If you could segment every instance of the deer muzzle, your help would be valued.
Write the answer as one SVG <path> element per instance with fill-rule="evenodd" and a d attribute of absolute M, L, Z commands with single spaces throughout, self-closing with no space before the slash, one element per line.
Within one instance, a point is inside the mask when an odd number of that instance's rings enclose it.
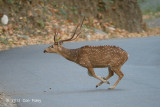
<path fill-rule="evenodd" d="M 46 49 L 45 51 L 44 49 L 44 53 L 47 53 Z"/>

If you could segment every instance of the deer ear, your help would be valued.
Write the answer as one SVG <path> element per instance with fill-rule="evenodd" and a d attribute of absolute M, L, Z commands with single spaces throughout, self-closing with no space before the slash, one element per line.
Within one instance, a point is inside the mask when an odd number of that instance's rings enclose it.
<path fill-rule="evenodd" d="M 58 41 L 58 46 L 62 45 L 63 43 L 61 40 L 59 43 Z"/>

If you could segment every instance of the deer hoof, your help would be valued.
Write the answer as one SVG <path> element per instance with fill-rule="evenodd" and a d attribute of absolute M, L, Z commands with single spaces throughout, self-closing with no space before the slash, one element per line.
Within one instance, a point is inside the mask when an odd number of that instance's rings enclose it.
<path fill-rule="evenodd" d="M 104 80 L 107 80 L 105 79 L 107 78 L 103 77 Z"/>
<path fill-rule="evenodd" d="M 105 83 L 110 84 L 110 82 L 109 81 L 105 81 Z M 105 79 L 107 78 L 103 77 L 104 80 L 107 80 Z"/>
<path fill-rule="evenodd" d="M 96 88 L 98 88 L 98 85 L 96 85 Z"/>
<path fill-rule="evenodd" d="M 111 90 L 115 88 L 116 87 L 112 86 L 108 88 Z"/>
<path fill-rule="evenodd" d="M 105 81 L 105 83 L 110 84 L 110 82 L 109 81 Z"/>
<path fill-rule="evenodd" d="M 109 80 L 108 82 L 107 80 L 107 84 L 110 84 Z"/>

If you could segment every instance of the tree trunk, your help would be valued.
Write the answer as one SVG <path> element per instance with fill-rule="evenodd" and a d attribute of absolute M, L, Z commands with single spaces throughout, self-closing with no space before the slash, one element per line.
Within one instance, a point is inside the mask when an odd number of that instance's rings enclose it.
<path fill-rule="evenodd" d="M 137 0 L 114 0 L 115 11 L 113 8 L 111 12 L 113 13 L 110 14 L 112 18 L 113 19 L 111 20 L 116 22 L 116 26 L 120 28 L 125 29 L 131 32 L 137 32 L 142 31 L 142 15 L 140 9 L 138 5 Z"/>

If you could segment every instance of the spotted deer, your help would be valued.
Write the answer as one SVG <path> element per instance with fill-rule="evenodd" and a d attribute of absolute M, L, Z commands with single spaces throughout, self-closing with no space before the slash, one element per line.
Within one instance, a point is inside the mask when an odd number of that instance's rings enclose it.
<path fill-rule="evenodd" d="M 101 82 L 96 85 L 96 88 L 104 83 L 111 84 L 107 80 L 114 75 L 115 72 L 119 77 L 115 84 L 111 87 L 108 89 L 114 89 L 117 85 L 124 75 L 121 71 L 121 66 L 127 61 L 128 57 L 128 56 L 127 52 L 120 48 L 121 47 L 107 45 L 103 46 L 84 46 L 80 48 L 74 49 L 68 49 L 62 46 L 63 42 L 71 41 L 77 38 L 81 32 L 81 30 L 80 32 L 84 19 L 84 17 L 82 21 L 78 26 L 77 26 L 71 38 L 63 40 L 58 40 L 57 42 L 56 38 L 58 34 L 59 33 L 55 31 L 54 40 L 54 44 L 50 46 L 44 50 L 44 53 L 54 53 L 58 54 L 62 56 L 68 60 L 72 61 L 88 69 L 88 75 L 95 78 L 100 80 Z M 95 75 L 94 68 L 106 68 L 104 67 L 108 67 L 109 74 L 108 75 L 106 78 Z M 76 34 L 78 28 L 79 28 L 79 32 Z"/>

